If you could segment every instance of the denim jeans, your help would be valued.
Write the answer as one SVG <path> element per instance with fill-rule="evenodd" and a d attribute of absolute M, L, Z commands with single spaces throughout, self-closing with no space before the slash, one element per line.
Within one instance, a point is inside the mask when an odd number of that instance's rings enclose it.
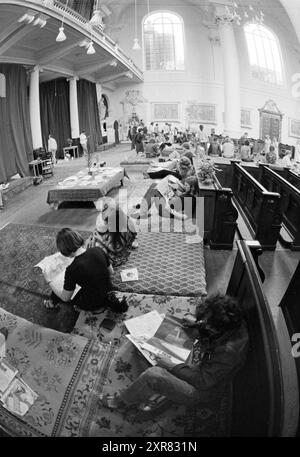
<path fill-rule="evenodd" d="M 166 370 L 166 369 L 158 367 L 151 367 L 142 373 L 125 391 L 121 392 L 120 397 L 125 404 L 139 404 L 147 400 L 155 393 L 165 396 L 176 403 L 181 404 L 194 404 L 199 401 L 199 393 L 196 388 L 184 381 L 176 377 Z"/>

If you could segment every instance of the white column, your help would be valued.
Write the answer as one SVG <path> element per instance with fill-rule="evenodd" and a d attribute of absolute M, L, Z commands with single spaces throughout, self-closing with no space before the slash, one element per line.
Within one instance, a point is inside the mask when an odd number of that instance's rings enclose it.
<path fill-rule="evenodd" d="M 71 134 L 71 138 L 79 138 L 80 134 L 79 121 L 78 107 L 77 88 L 77 83 L 78 77 L 73 77 L 68 80 L 69 82 L 69 88 L 70 110 L 70 116 Z"/>
<path fill-rule="evenodd" d="M 222 49 L 224 73 L 224 86 L 225 120 L 225 134 L 229 135 L 230 137 L 239 138 L 241 133 L 241 106 L 240 83 L 240 74 L 238 53 L 236 43 L 232 19 L 230 15 L 223 14 L 221 15 L 217 15 L 216 21 L 219 26 L 219 31 Z"/>
<path fill-rule="evenodd" d="M 43 147 L 41 126 L 40 109 L 39 83 L 39 75 L 40 67 L 34 67 L 30 74 L 30 89 L 29 100 L 30 120 L 32 137 L 33 149 L 37 149 Z"/>

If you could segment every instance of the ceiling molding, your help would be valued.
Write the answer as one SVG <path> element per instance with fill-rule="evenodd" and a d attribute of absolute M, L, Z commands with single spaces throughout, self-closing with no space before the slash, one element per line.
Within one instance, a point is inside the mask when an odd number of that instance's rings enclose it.
<path fill-rule="evenodd" d="M 111 59 L 92 65 L 88 67 L 84 67 L 84 69 L 80 68 L 76 68 L 75 72 L 76 72 L 77 75 L 82 77 L 83 76 L 96 72 L 108 66 L 116 67 L 117 65 L 117 60 L 115 59 Z"/>

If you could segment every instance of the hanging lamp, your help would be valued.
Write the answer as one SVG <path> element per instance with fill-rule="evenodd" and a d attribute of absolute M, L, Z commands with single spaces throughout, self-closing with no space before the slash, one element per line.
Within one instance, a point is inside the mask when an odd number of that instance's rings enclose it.
<path fill-rule="evenodd" d="M 140 46 L 138 37 L 137 36 L 137 0 L 135 0 L 135 34 L 134 43 L 132 48 L 134 51 L 138 51 L 141 50 L 141 46 Z"/>
<path fill-rule="evenodd" d="M 64 32 L 64 20 L 66 9 L 68 5 L 69 0 L 67 0 L 66 5 L 66 7 L 63 14 L 61 26 L 59 29 L 59 32 L 56 38 L 56 42 L 61 42 L 65 41 L 67 37 L 66 36 Z"/>
<path fill-rule="evenodd" d="M 102 13 L 100 7 L 100 1 L 102 0 L 97 0 L 92 17 L 90 21 L 90 24 L 94 26 L 102 26 L 103 24 L 103 18 Z"/>

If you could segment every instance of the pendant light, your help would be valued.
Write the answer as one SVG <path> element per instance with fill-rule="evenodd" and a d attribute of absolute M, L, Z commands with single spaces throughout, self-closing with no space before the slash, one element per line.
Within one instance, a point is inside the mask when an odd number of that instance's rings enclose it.
<path fill-rule="evenodd" d="M 141 50 L 141 45 L 140 47 L 139 41 L 137 35 L 137 0 L 135 0 L 135 35 L 133 47 L 132 49 L 135 51 L 137 51 Z"/>
<path fill-rule="evenodd" d="M 65 11 L 64 11 L 62 19 L 61 27 L 59 28 L 59 32 L 56 38 L 56 42 L 62 42 L 66 40 L 66 36 L 64 32 L 64 20 L 66 9 L 68 5 L 69 0 L 67 0 L 66 5 Z"/>
<path fill-rule="evenodd" d="M 92 17 L 90 21 L 90 24 L 94 26 L 101 26 L 103 25 L 102 14 L 100 8 L 100 1 L 102 0 L 97 0 Z"/>

